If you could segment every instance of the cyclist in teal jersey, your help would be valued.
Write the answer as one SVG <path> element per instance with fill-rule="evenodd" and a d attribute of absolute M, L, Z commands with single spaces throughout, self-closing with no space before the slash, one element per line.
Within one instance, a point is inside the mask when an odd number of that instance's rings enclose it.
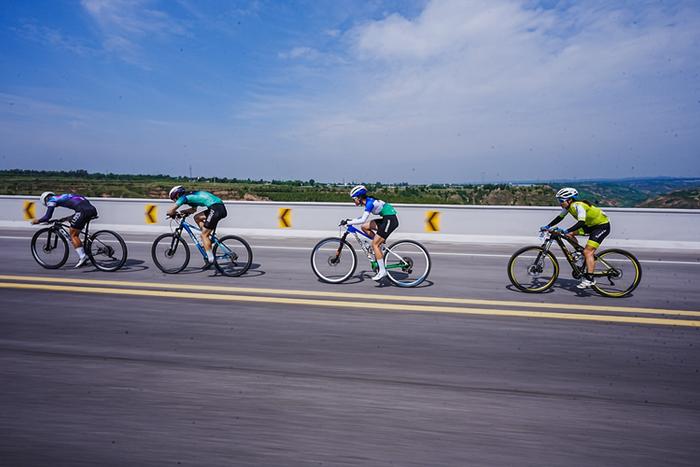
<path fill-rule="evenodd" d="M 379 272 L 371 279 L 377 281 L 387 276 L 387 273 L 383 259 L 383 255 L 381 247 L 389 236 L 399 225 L 397 214 L 392 205 L 381 200 L 368 196 L 366 187 L 362 185 L 358 185 L 351 190 L 350 194 L 356 206 L 364 206 L 363 215 L 355 219 L 347 219 L 341 222 L 342 225 L 361 225 L 362 230 L 372 239 L 372 246 L 379 268 Z M 382 216 L 378 219 L 368 221 L 370 214 Z"/>
<path fill-rule="evenodd" d="M 189 209 L 182 210 L 181 213 L 187 215 L 195 213 L 198 207 L 206 207 L 206 210 L 200 212 L 193 217 L 195 221 L 201 229 L 201 240 L 206 252 L 209 264 L 213 264 L 214 258 L 212 249 L 211 234 L 216 228 L 219 221 L 227 216 L 227 211 L 221 199 L 209 192 L 205 191 L 199 191 L 187 192 L 183 186 L 176 186 L 171 189 L 169 195 L 170 199 L 176 203 L 167 213 L 167 217 L 175 217 L 177 213 L 178 208 L 184 204 L 191 206 Z"/>

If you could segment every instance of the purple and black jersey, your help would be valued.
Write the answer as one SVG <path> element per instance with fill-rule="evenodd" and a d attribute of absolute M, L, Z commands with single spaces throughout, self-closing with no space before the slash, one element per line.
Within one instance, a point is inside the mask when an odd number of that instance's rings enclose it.
<path fill-rule="evenodd" d="M 45 222 L 52 218 L 55 207 L 64 207 L 78 212 L 85 211 L 91 211 L 95 209 L 85 197 L 77 194 L 62 194 L 62 195 L 50 197 L 47 201 L 47 210 L 43 217 L 37 221 L 40 222 Z"/>

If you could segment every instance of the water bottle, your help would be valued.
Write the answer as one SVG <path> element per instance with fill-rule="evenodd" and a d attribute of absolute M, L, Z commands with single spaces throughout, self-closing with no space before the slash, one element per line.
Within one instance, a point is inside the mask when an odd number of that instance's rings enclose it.
<path fill-rule="evenodd" d="M 574 262 L 579 268 L 583 268 L 585 262 L 585 258 L 581 252 L 580 251 L 576 251 L 575 253 L 574 251 L 573 258 Z"/>

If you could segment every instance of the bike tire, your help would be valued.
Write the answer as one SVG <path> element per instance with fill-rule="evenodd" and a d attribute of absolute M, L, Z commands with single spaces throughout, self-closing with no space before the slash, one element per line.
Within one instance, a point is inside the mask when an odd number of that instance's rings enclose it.
<path fill-rule="evenodd" d="M 528 293 L 541 293 L 552 287 L 559 275 L 559 264 L 555 256 L 549 251 L 545 251 L 542 247 L 536 246 L 529 246 L 520 249 L 513 254 L 509 260 L 508 265 L 508 276 L 511 283 L 520 291 Z M 524 260 L 524 264 L 528 264 L 529 258 L 524 258 L 525 254 L 529 252 L 536 255 L 535 259 L 540 258 L 540 255 L 544 255 L 545 258 L 548 258 L 552 265 L 552 276 L 548 278 L 544 284 L 536 287 L 524 284 L 517 278 L 515 269 L 519 259 Z M 539 268 L 533 263 L 528 265 L 527 272 L 531 277 L 539 277 L 534 274 L 543 272 L 530 268 Z"/>
<path fill-rule="evenodd" d="M 166 233 L 156 238 L 153 243 L 151 251 L 152 258 L 156 266 L 163 272 L 167 274 L 175 274 L 180 272 L 186 268 L 190 259 L 190 251 L 186 242 L 179 236 L 172 233 Z M 173 265 L 168 267 L 160 262 L 162 260 L 174 258 L 178 251 L 184 252 L 182 262 L 179 258 L 173 261 Z M 159 260 L 161 255 L 164 256 Z"/>
<path fill-rule="evenodd" d="M 115 232 L 107 230 L 102 230 L 91 234 L 86 250 L 89 259 L 96 268 L 102 271 L 111 272 L 118 270 L 125 264 L 128 254 L 126 243 L 120 235 Z"/>
<path fill-rule="evenodd" d="M 596 277 L 596 284 L 590 287 L 599 294 L 606 297 L 619 298 L 625 297 L 634 291 L 640 283 L 642 276 L 642 270 L 641 265 L 638 260 L 633 254 L 621 249 L 607 249 L 595 255 L 596 259 L 596 267 L 595 271 L 598 272 L 599 265 L 605 263 L 605 256 L 619 255 L 627 258 L 631 266 L 631 270 L 635 273 L 630 285 L 622 290 L 614 291 L 607 289 L 603 286 L 607 278 L 609 283 L 614 285 L 611 278 L 617 279 L 623 277 L 623 272 L 621 268 L 613 268 L 616 272 L 618 276 L 611 275 L 606 277 Z"/>
<path fill-rule="evenodd" d="M 236 277 L 240 276 L 248 271 L 252 263 L 253 254 L 250 246 L 243 238 L 233 235 L 229 235 L 221 238 L 216 241 L 213 246 L 214 264 L 216 268 L 220 273 L 229 277 Z"/>
<path fill-rule="evenodd" d="M 427 279 L 431 269 L 431 258 L 426 248 L 418 242 L 411 240 L 400 240 L 387 247 L 383 259 L 389 280 L 397 286 L 409 288 L 418 286 Z M 415 261 L 421 259 L 420 254 L 423 255 L 421 263 L 425 262 L 424 266 L 418 266 L 423 269 L 416 279 L 402 279 L 402 277 L 408 276 L 417 263 Z M 399 250 L 402 245 L 406 246 L 410 245 L 409 251 L 414 257 L 410 257 L 404 252 L 400 262 L 391 251 L 395 250 Z M 394 268 L 401 263 L 407 266 L 402 268 Z M 410 250 L 413 247 L 417 248 L 412 254 Z"/>
<path fill-rule="evenodd" d="M 357 266 L 357 256 L 352 246 L 346 240 L 336 237 L 329 237 L 318 242 L 313 248 L 310 259 L 312 271 L 322 281 L 328 283 L 342 283 L 353 275 Z M 328 256 L 326 251 L 321 249 L 337 251 L 340 247 L 342 255 L 347 250 L 350 261 L 348 270 L 339 270 L 338 275 L 332 278 L 326 271 L 320 270 L 324 264 L 328 264 L 331 270 L 343 263 L 347 263 L 339 258 L 336 264 L 331 263 L 335 255 Z"/>
<path fill-rule="evenodd" d="M 47 269 L 57 269 L 63 266 L 67 261 L 69 254 L 68 244 L 65 238 L 58 233 L 54 228 L 49 227 L 38 230 L 33 236 L 31 242 L 31 249 L 32 255 L 38 264 Z M 39 247 L 44 253 L 50 253 L 52 250 L 63 249 L 56 251 L 55 259 L 58 261 L 49 261 L 41 256 L 36 248 Z M 55 237 L 55 244 L 52 246 L 48 244 Z M 46 238 L 40 238 L 46 235 Z"/>

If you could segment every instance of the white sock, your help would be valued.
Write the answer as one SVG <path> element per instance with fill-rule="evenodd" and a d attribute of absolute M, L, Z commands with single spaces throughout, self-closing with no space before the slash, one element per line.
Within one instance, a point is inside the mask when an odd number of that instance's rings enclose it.
<path fill-rule="evenodd" d="M 207 251 L 207 255 L 208 261 L 213 263 L 214 261 L 214 256 L 212 251 Z"/>
<path fill-rule="evenodd" d="M 82 246 L 75 249 L 77 253 L 78 254 L 80 259 L 81 259 L 86 256 L 85 255 L 84 246 L 83 248 Z"/>
<path fill-rule="evenodd" d="M 386 271 L 385 265 L 383 259 L 383 258 L 380 260 L 378 260 L 378 264 L 380 273 L 384 274 Z"/>

